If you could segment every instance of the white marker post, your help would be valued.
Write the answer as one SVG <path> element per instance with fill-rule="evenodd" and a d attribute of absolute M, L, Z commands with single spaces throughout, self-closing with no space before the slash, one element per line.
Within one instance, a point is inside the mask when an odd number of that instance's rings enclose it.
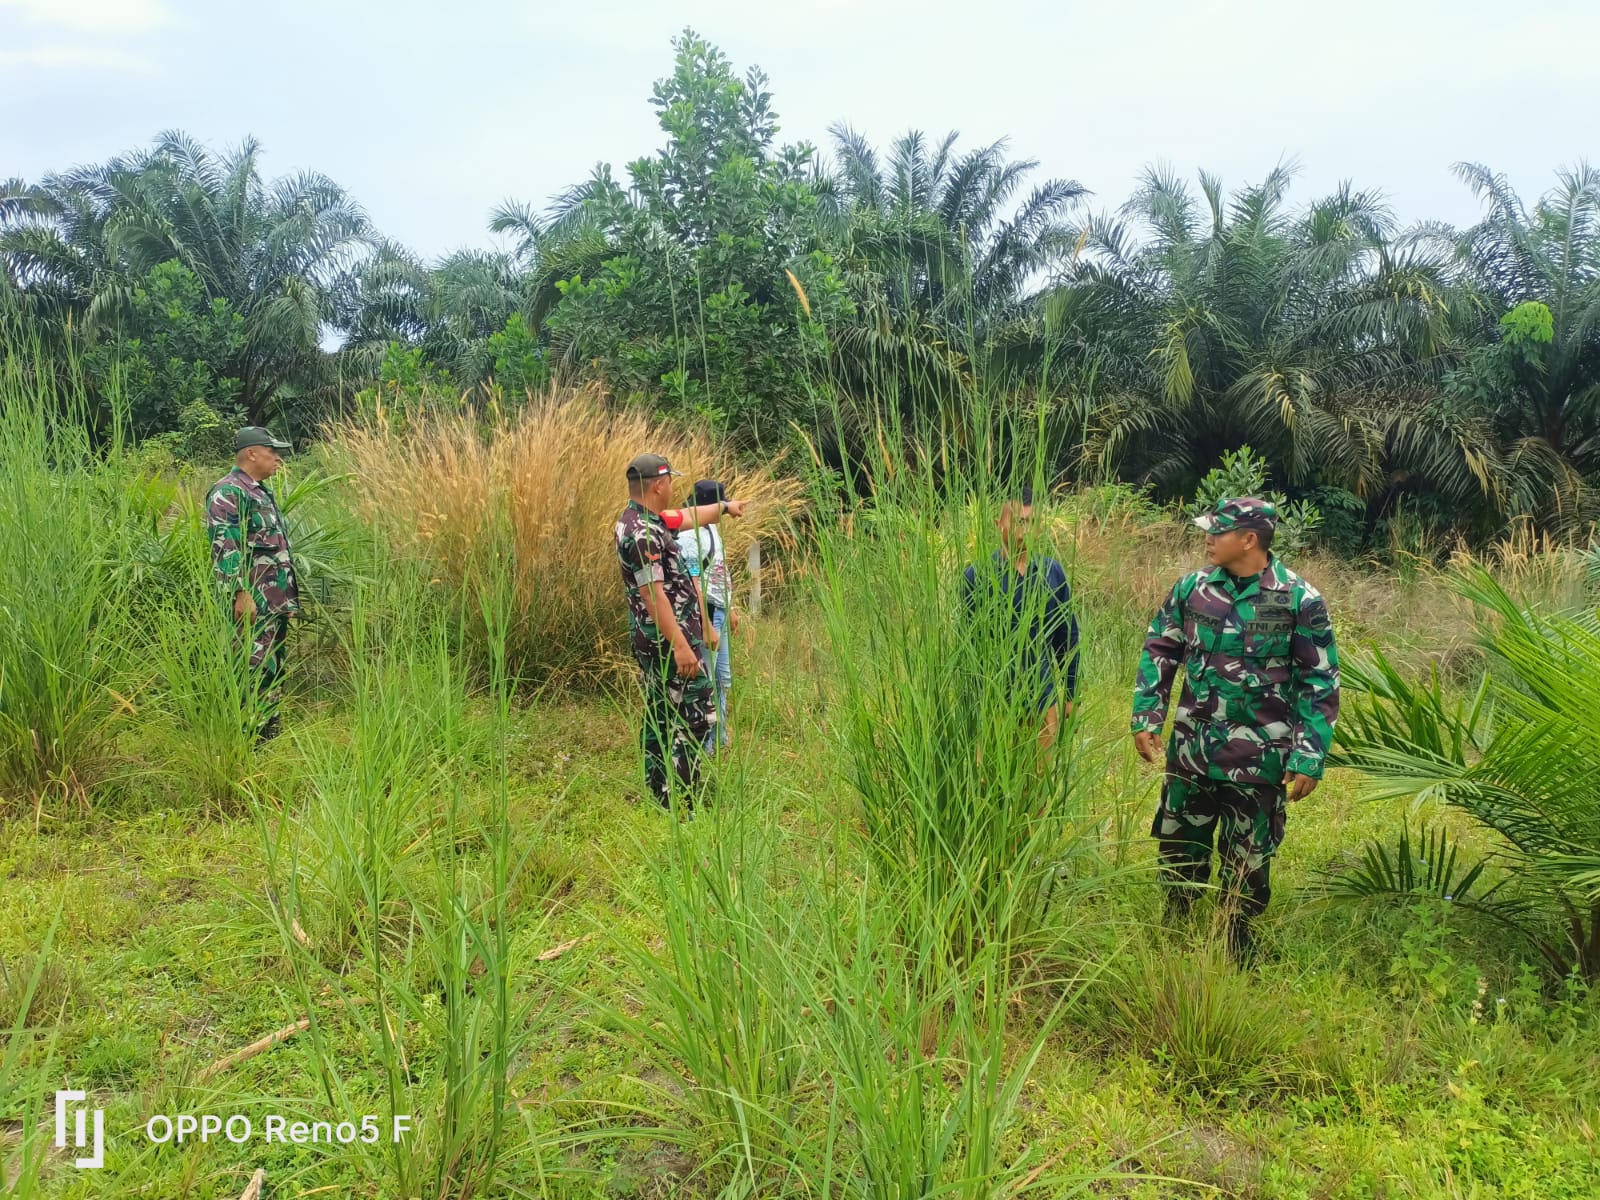
<path fill-rule="evenodd" d="M 761 543 L 757 540 L 751 544 L 747 558 L 747 569 L 750 579 L 750 612 L 753 617 L 759 617 L 761 609 Z"/>

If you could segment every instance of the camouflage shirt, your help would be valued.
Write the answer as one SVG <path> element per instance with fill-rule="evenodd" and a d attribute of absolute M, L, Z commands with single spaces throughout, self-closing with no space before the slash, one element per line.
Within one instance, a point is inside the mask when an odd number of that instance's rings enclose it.
<path fill-rule="evenodd" d="M 650 615 L 645 596 L 652 582 L 661 582 L 677 622 L 692 645 L 698 646 L 703 634 L 696 584 L 685 568 L 678 543 L 668 521 L 630 500 L 615 525 L 615 539 L 622 578 L 628 597 L 632 643 L 636 657 L 647 663 L 670 648 Z"/>
<path fill-rule="evenodd" d="M 259 614 L 288 614 L 299 610 L 296 574 L 285 524 L 271 490 L 237 467 L 215 484 L 207 495 L 206 505 L 214 573 L 218 588 L 229 601 L 237 591 L 249 591 Z"/>
<path fill-rule="evenodd" d="M 1261 575 L 1237 580 L 1221 568 L 1194 572 L 1178 582 L 1150 625 L 1135 687 L 1132 730 L 1161 732 L 1177 667 L 1185 666 L 1186 682 L 1176 711 L 1168 753 L 1168 769 L 1179 775 L 1278 785 L 1286 772 L 1321 777 L 1338 709 L 1338 661 L 1333 630 L 1322 594 L 1271 555 Z"/>

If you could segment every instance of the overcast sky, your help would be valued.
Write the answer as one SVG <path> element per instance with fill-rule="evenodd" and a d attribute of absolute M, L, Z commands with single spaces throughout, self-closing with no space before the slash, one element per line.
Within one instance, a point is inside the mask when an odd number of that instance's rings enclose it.
<path fill-rule="evenodd" d="M 266 174 L 319 169 L 353 192 L 383 232 L 428 255 L 488 242 L 487 213 L 505 197 L 541 202 L 604 160 L 621 166 L 662 142 L 647 100 L 652 81 L 670 71 L 670 38 L 687 23 L 721 47 L 741 71 L 753 62 L 767 70 L 786 140 L 825 141 L 828 124 L 845 119 L 880 144 L 908 128 L 961 131 L 963 146 L 1009 135 L 1013 152 L 1095 191 L 1094 206 L 1120 204 L 1144 164 L 1161 159 L 1189 176 L 1202 166 L 1238 186 L 1290 157 L 1303 167 L 1292 196 L 1304 201 L 1345 179 L 1385 192 L 1401 219 L 1471 220 L 1478 209 L 1449 166 L 1473 158 L 1507 173 L 1529 202 L 1552 184 L 1556 167 L 1600 159 L 1600 2 L 1588 0 L 1347 0 L 1334 4 L 1287 0 L 1159 0 L 951 3 L 946 0 L 497 0 L 261 0 L 0 0 L 0 179 L 98 161 L 175 127 L 220 148 L 252 133 L 264 144 Z"/>

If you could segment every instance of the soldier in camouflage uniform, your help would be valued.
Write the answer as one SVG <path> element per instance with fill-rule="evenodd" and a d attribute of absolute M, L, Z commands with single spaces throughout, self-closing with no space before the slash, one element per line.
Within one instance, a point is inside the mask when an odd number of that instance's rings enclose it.
<path fill-rule="evenodd" d="M 261 427 L 245 427 L 235 435 L 236 467 L 213 486 L 206 501 L 215 584 L 238 626 L 240 650 L 249 639 L 248 665 L 257 683 L 255 703 L 247 721 L 261 741 L 277 735 L 289 618 L 299 610 L 295 567 L 283 518 L 265 481 L 276 472 L 289 445 Z"/>
<path fill-rule="evenodd" d="M 1159 842 L 1170 917 L 1187 913 L 1197 888 L 1209 879 L 1213 837 L 1217 838 L 1230 915 L 1229 946 L 1237 959 L 1252 951 L 1251 922 L 1268 904 L 1270 862 L 1283 837 L 1287 803 L 1308 796 L 1321 778 L 1338 710 L 1338 659 L 1332 627 L 1322 595 L 1270 553 L 1277 508 L 1266 499 L 1228 499 L 1194 522 L 1205 530 L 1209 567 L 1179 579 L 1150 626 L 1136 682 L 1131 726 L 1140 755 L 1158 763 L 1171 686 L 1179 665 L 1187 672 L 1166 755 L 1166 778 L 1151 833 Z"/>
<path fill-rule="evenodd" d="M 665 457 L 642 453 L 627 468 L 630 501 L 615 525 L 615 542 L 629 606 L 632 648 L 641 669 L 645 703 L 641 741 L 647 789 L 665 807 L 670 808 L 672 796 L 668 762 L 691 804 L 702 750 L 717 721 L 713 680 L 702 664 L 704 634 L 697 588 L 684 566 L 675 535 L 679 530 L 714 524 L 724 515 L 742 516 L 744 501 L 725 501 L 682 509 L 668 509 L 674 472 Z"/>

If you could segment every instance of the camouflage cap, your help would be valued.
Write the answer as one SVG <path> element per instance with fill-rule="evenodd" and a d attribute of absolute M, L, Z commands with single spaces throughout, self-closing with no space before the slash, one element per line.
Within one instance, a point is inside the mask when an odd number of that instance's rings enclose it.
<path fill-rule="evenodd" d="M 1243 497 L 1221 500 L 1212 512 L 1195 518 L 1192 523 L 1209 533 L 1222 533 L 1234 530 L 1249 530 L 1269 532 L 1275 529 L 1278 517 L 1276 506 L 1269 500 L 1257 497 Z"/>
<path fill-rule="evenodd" d="M 672 469 L 668 459 L 658 454 L 644 453 L 635 457 L 627 467 L 626 476 L 631 481 L 652 479 L 663 476 L 676 476 L 680 474 Z"/>
<path fill-rule="evenodd" d="M 280 452 L 288 451 L 292 448 L 290 443 L 273 435 L 268 429 L 258 426 L 247 426 L 237 430 L 234 441 L 234 447 L 236 451 L 255 446 L 269 447 Z"/>

